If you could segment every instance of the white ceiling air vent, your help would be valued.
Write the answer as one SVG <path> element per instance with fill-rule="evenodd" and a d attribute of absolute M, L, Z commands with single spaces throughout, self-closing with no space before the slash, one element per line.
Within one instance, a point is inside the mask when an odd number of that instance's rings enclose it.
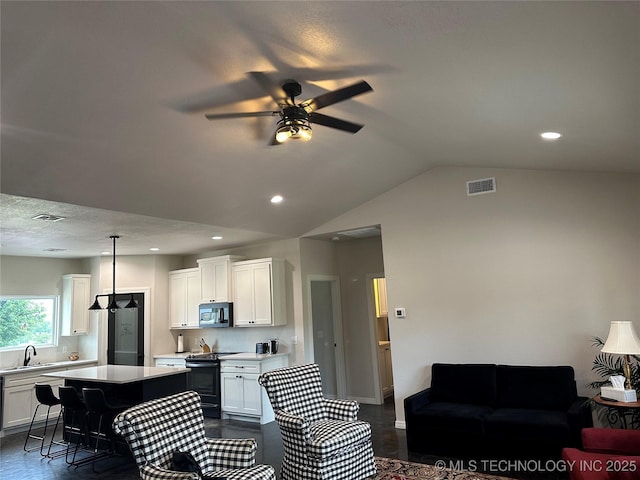
<path fill-rule="evenodd" d="M 58 216 L 50 214 L 39 214 L 33 217 L 32 218 L 32 219 L 37 220 L 41 220 L 45 221 L 54 222 L 60 221 L 65 219 L 65 217 Z"/>
<path fill-rule="evenodd" d="M 467 188 L 467 195 L 470 196 L 488 193 L 492 193 L 496 192 L 496 182 L 495 177 L 487 178 L 469 181 L 466 182 Z"/>

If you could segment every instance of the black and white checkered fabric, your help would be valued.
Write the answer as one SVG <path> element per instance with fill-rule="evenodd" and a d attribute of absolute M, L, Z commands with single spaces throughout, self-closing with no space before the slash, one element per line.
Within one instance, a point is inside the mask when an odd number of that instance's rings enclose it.
<path fill-rule="evenodd" d="M 255 465 L 256 439 L 213 439 L 205 437 L 204 421 L 199 394 L 191 391 L 177 394 L 143 403 L 130 408 L 121 413 L 114 419 L 113 426 L 114 431 L 125 438 L 132 452 L 139 469 L 141 478 L 147 480 L 158 480 L 173 479 L 177 480 L 198 479 L 198 474 L 171 471 L 172 455 L 175 450 L 190 452 L 201 467 L 203 474 L 225 477 L 229 480 L 275 480 L 275 470 L 269 465 Z"/>
<path fill-rule="evenodd" d="M 259 378 L 259 382 L 265 389 L 272 405 L 282 435 L 284 451 L 281 475 L 281 480 L 358 480 L 366 478 L 376 473 L 371 440 L 371 428 L 368 423 L 356 420 L 360 405 L 355 401 L 327 399 L 323 398 L 320 371 L 318 365 L 310 364 L 279 368 L 262 374 Z"/>

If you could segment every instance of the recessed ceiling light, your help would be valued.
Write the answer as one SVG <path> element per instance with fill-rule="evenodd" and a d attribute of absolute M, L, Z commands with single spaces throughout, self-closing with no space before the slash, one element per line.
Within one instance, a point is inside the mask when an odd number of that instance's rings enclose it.
<path fill-rule="evenodd" d="M 554 140 L 558 139 L 563 136 L 562 135 L 561 133 L 549 131 L 548 132 L 544 132 L 539 135 L 544 139 L 549 140 Z"/>
<path fill-rule="evenodd" d="M 57 222 L 65 219 L 66 217 L 43 213 L 44 214 L 39 214 L 31 218 L 35 220 L 40 220 L 52 222 Z"/>
<path fill-rule="evenodd" d="M 109 255 L 112 253 L 109 251 L 103 251 L 102 250 L 101 255 Z"/>
<path fill-rule="evenodd" d="M 271 203 L 277 204 L 281 203 L 284 199 L 281 195 L 275 195 L 270 199 Z"/>
<path fill-rule="evenodd" d="M 151 251 L 157 251 L 161 250 L 157 247 L 152 247 L 148 249 Z"/>
<path fill-rule="evenodd" d="M 219 235 L 216 235 L 211 237 L 213 240 L 222 240 L 223 238 L 223 237 Z"/>

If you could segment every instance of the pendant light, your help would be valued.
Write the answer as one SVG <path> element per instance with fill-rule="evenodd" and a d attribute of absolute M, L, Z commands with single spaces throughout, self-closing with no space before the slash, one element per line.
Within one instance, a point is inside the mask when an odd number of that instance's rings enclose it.
<path fill-rule="evenodd" d="M 120 308 L 116 301 L 116 290 L 115 286 L 116 278 L 116 239 L 121 238 L 117 235 L 113 235 L 109 237 L 113 240 L 113 262 L 112 266 L 113 270 L 112 293 L 110 294 L 100 294 L 95 296 L 95 301 L 89 308 L 89 310 L 103 310 L 98 300 L 99 297 L 109 297 L 109 303 L 106 309 L 113 313 Z M 127 304 L 124 308 L 130 309 L 131 308 L 138 308 L 138 303 L 134 300 L 133 293 L 131 293 L 129 302 Z"/>

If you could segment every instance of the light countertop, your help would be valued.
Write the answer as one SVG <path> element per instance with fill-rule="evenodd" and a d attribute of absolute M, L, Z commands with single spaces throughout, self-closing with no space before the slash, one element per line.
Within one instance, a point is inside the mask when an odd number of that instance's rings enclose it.
<path fill-rule="evenodd" d="M 165 376 L 169 376 L 188 372 L 190 369 L 184 368 L 162 367 L 132 366 L 122 365 L 102 365 L 104 366 L 91 367 L 62 371 L 43 373 L 44 376 L 73 380 L 82 380 L 118 384 L 123 384 L 137 382 Z"/>
<path fill-rule="evenodd" d="M 17 374 L 23 374 L 36 373 L 40 374 L 43 372 L 57 370 L 63 368 L 76 367 L 82 365 L 96 364 L 99 362 L 95 359 L 91 360 L 84 360 L 49 362 L 41 364 L 35 364 L 24 367 L 22 366 L 18 367 L 0 368 L 0 376 L 5 376 Z"/>
<path fill-rule="evenodd" d="M 265 354 L 249 353 L 235 353 L 237 354 L 226 355 L 222 355 L 218 358 L 222 361 L 227 360 L 263 360 L 271 358 L 284 356 L 288 356 L 288 353 Z"/>
<path fill-rule="evenodd" d="M 247 352 L 243 352 L 239 353 L 218 355 L 220 360 L 262 360 L 274 357 L 283 356 L 287 356 L 289 353 L 265 354 L 259 354 Z M 185 352 L 183 353 L 173 353 L 157 354 L 152 357 L 155 359 L 186 359 L 187 355 L 195 354 L 202 352 Z"/>
<path fill-rule="evenodd" d="M 159 354 L 153 355 L 153 358 L 156 359 L 166 358 L 171 359 L 185 359 L 190 355 L 199 353 L 201 352 L 182 352 L 178 353 L 169 353 Z"/>

